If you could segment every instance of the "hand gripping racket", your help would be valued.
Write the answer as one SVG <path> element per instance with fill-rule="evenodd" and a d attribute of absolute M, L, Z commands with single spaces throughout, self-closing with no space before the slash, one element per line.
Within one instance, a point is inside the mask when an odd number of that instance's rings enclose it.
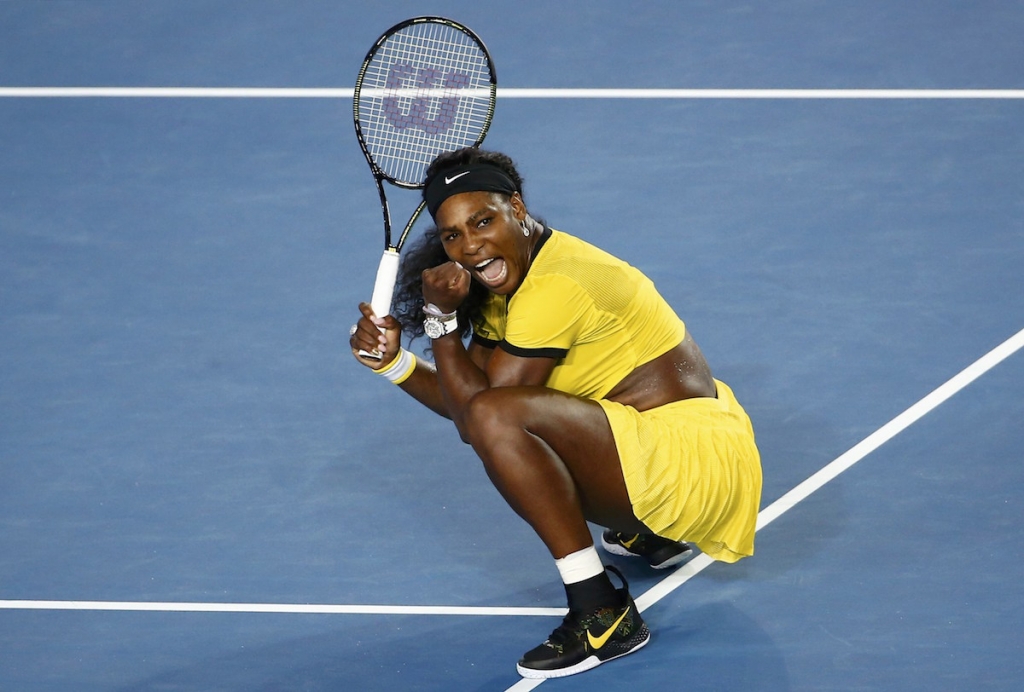
<path fill-rule="evenodd" d="M 467 27 L 441 17 L 418 17 L 401 22 L 384 33 L 368 52 L 355 83 L 353 112 L 356 135 L 378 187 L 384 222 L 385 249 L 380 261 L 371 300 L 372 309 L 379 318 L 389 314 L 399 265 L 399 252 L 425 205 L 421 202 L 396 240 L 393 235 L 391 217 L 383 181 L 404 189 L 422 189 L 427 167 L 439 153 L 481 144 L 493 118 L 497 84 L 493 62 L 481 39 Z"/>

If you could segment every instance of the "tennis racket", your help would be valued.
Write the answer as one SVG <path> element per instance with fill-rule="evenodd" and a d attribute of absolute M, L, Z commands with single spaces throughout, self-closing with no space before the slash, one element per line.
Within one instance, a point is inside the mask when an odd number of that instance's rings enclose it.
<path fill-rule="evenodd" d="M 482 144 L 493 117 L 497 84 L 493 62 L 482 40 L 467 27 L 442 17 L 419 17 L 400 22 L 382 35 L 368 52 L 355 83 L 353 112 L 356 135 L 378 187 L 383 216 L 385 248 L 378 267 L 371 302 L 374 313 L 381 318 L 390 312 L 402 245 L 425 206 L 421 201 L 396 239 L 384 183 L 406 189 L 422 189 L 427 167 L 439 153 Z"/>

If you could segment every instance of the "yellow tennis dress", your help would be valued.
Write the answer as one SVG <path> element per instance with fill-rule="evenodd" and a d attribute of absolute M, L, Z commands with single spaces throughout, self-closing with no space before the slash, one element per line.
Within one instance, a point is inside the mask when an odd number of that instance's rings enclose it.
<path fill-rule="evenodd" d="M 552 357 L 558 360 L 546 386 L 597 401 L 605 411 L 612 429 L 634 513 L 655 533 L 672 539 L 690 541 L 715 560 L 731 562 L 753 554 L 755 526 L 762 486 L 760 459 L 751 422 L 728 386 L 716 380 L 717 398 L 691 398 L 642 412 L 604 398 L 628 373 L 677 346 L 685 337 L 685 326 L 647 277 L 630 265 L 577 238 L 546 228 L 523 283 L 511 297 L 492 295 L 474 324 L 473 339 L 486 346 L 499 347 L 515 355 Z"/>

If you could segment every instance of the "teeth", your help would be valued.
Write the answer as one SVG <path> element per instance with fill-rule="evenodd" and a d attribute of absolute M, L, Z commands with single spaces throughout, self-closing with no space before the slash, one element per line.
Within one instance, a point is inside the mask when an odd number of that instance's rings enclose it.
<path fill-rule="evenodd" d="M 476 265 L 475 266 L 476 269 L 481 270 L 495 260 L 492 258 L 487 260 L 486 260 Z"/>

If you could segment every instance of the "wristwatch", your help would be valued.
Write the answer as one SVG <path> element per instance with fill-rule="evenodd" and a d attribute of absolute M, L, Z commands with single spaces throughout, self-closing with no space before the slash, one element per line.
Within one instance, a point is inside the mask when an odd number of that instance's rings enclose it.
<path fill-rule="evenodd" d="M 432 339 L 436 339 L 457 331 L 458 327 L 458 322 L 457 315 L 453 314 L 444 316 L 439 316 L 428 314 L 423 323 L 425 334 Z"/>

